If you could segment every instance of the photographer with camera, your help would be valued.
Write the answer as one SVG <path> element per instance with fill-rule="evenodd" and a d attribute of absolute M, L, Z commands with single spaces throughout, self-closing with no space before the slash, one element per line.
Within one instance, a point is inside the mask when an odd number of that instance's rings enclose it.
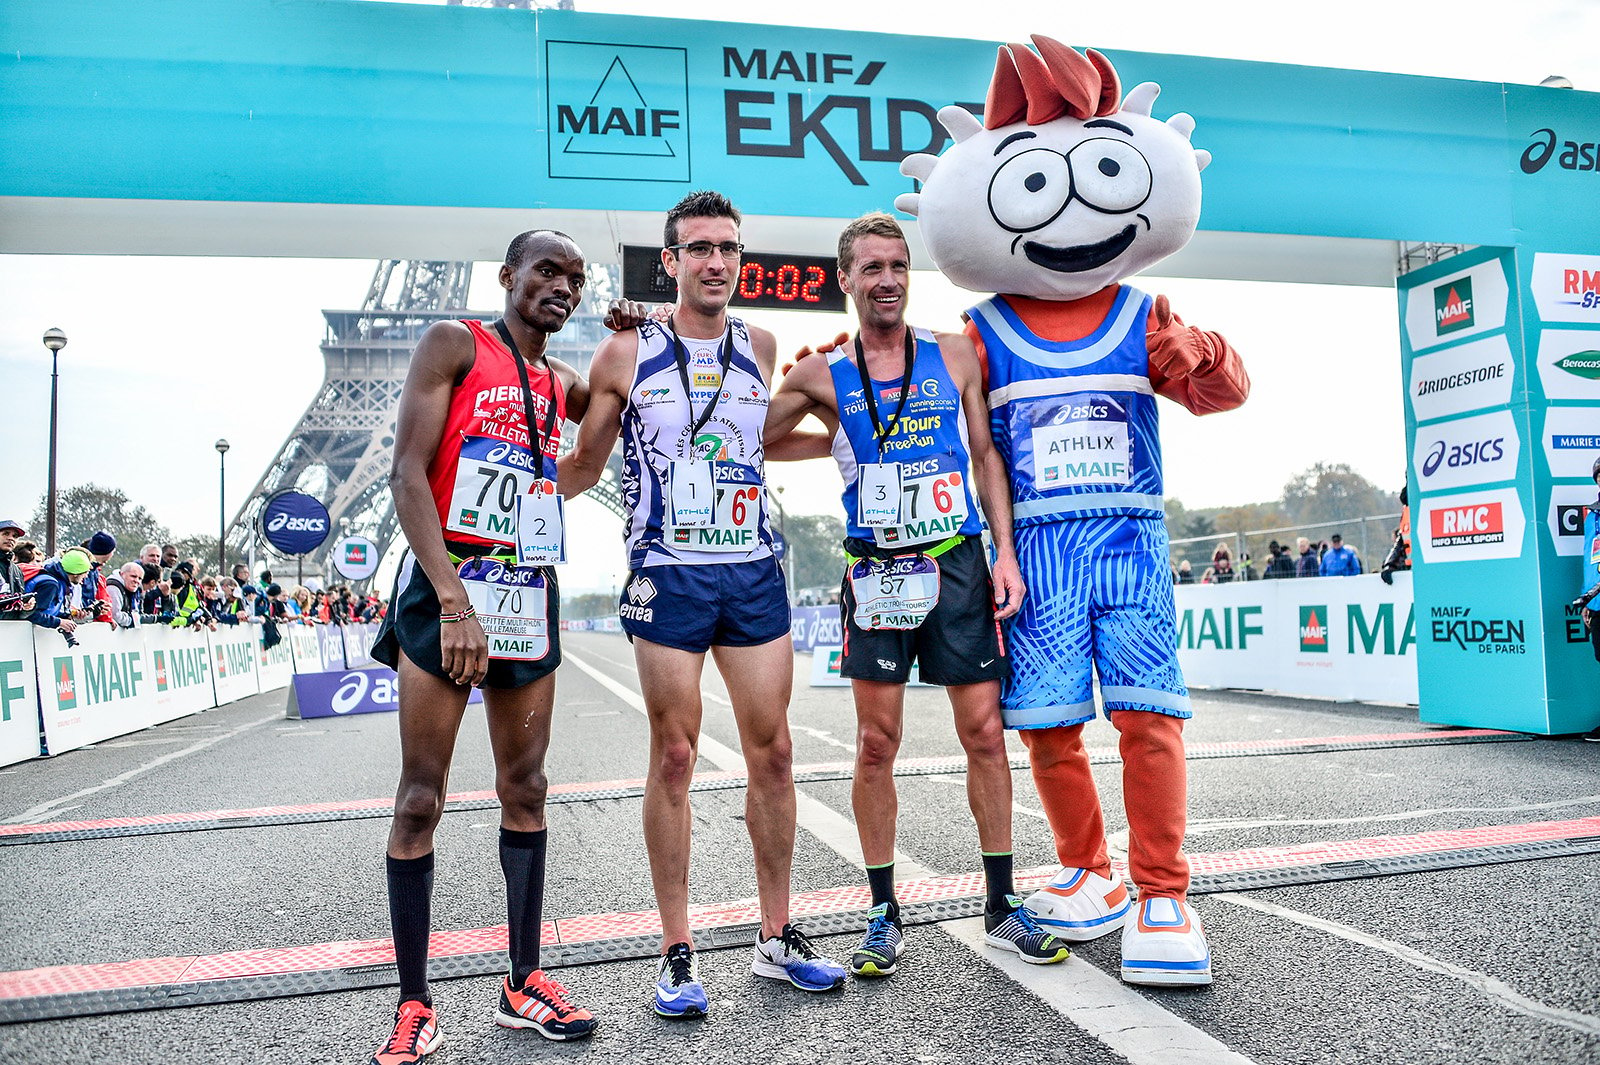
<path fill-rule="evenodd" d="M 215 622 L 207 611 L 194 580 L 194 568 L 191 562 L 185 561 L 173 565 L 170 578 L 173 598 L 176 605 L 171 628 L 205 628 L 215 631 Z"/>
<path fill-rule="evenodd" d="M 19 561 L 15 557 L 14 549 L 20 537 L 26 535 L 26 529 L 17 521 L 0 518 L 0 620 L 13 620 L 26 621 L 35 604 L 33 599 L 25 590 L 25 577 Z"/>
<path fill-rule="evenodd" d="M 77 640 L 73 634 L 79 622 L 68 616 L 71 593 L 80 586 L 92 567 L 92 560 L 84 548 L 72 547 L 63 552 L 60 558 L 46 561 L 27 583 L 26 590 L 34 595 L 36 604 L 28 619 L 36 626 L 59 630 L 69 646 L 76 646 Z"/>

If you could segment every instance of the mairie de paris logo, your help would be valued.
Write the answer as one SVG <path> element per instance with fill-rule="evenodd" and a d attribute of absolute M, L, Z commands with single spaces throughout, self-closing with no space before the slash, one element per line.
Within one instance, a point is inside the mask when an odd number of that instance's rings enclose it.
<path fill-rule="evenodd" d="M 680 182 L 690 181 L 687 52 L 684 48 L 549 41 L 546 48 L 547 114 L 549 177 L 556 178 Z"/>
<path fill-rule="evenodd" d="M 1436 331 L 1441 336 L 1471 327 L 1474 323 L 1472 285 L 1470 274 L 1434 287 L 1434 296 Z"/>

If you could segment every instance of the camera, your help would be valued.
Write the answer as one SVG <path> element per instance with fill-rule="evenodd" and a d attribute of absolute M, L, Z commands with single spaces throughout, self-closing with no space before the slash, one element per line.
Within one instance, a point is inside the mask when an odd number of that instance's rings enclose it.
<path fill-rule="evenodd" d="M 79 646 L 79 642 L 74 633 L 62 628 L 57 628 L 58 632 L 64 640 L 68 648 L 75 648 Z"/>
<path fill-rule="evenodd" d="M 5 592 L 0 594 L 0 611 L 18 611 L 24 609 L 23 602 L 32 598 L 34 593 L 28 592 Z"/>

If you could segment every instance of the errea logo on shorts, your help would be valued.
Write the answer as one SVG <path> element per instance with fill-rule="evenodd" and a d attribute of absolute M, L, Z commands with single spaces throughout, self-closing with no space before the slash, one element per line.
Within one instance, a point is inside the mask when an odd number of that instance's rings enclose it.
<path fill-rule="evenodd" d="M 549 41 L 546 48 L 548 174 L 553 178 L 677 182 L 691 181 L 686 49 L 669 47 Z"/>

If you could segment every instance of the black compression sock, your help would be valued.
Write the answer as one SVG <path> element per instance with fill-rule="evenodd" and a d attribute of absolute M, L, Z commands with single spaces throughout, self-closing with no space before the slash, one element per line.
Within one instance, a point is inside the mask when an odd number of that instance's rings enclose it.
<path fill-rule="evenodd" d="M 434 854 L 430 853 L 414 859 L 402 859 L 386 856 L 388 896 L 393 940 L 400 985 L 400 1001 L 416 999 L 431 1006 L 427 975 L 431 896 L 434 876 Z"/>
<path fill-rule="evenodd" d="M 530 975 L 540 967 L 542 904 L 545 876 L 548 831 L 520 832 L 501 827 L 499 841 L 499 856 L 507 887 L 509 952 L 511 961 L 511 981 L 516 988 L 522 988 Z"/>
<path fill-rule="evenodd" d="M 1009 852 L 998 854 L 993 854 L 984 852 L 982 858 L 987 888 L 986 910 L 990 912 L 999 912 L 1008 911 L 1010 907 L 1007 897 L 1016 894 L 1013 879 L 1013 854 Z"/>
<path fill-rule="evenodd" d="M 895 904 L 894 883 L 894 862 L 877 866 L 870 866 L 866 868 L 871 894 L 871 905 L 875 907 L 884 903 Z M 897 905 L 892 905 L 892 909 L 897 909 Z"/>

